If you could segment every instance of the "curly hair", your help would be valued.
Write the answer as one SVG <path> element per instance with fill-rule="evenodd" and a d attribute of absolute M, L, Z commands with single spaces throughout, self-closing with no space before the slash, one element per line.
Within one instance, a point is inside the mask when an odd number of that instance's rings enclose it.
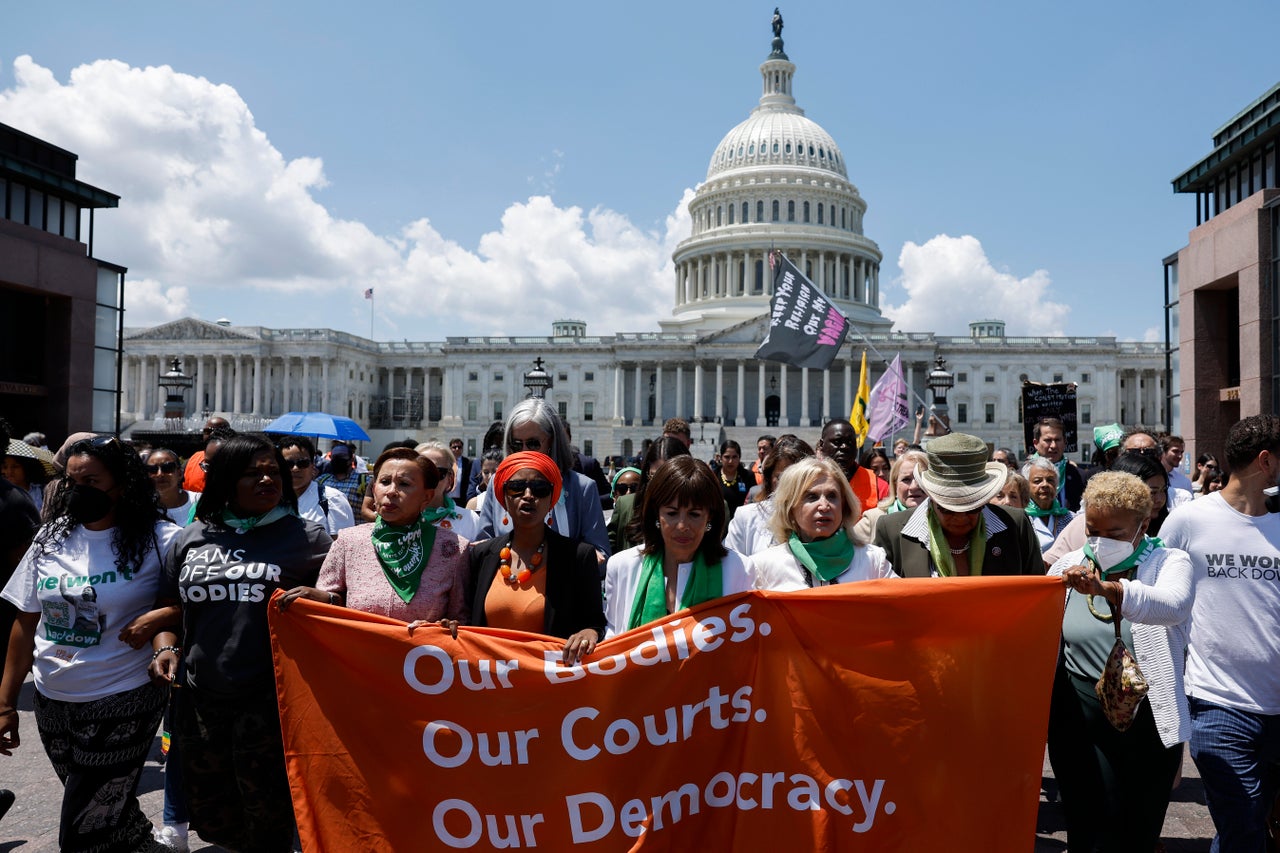
<path fill-rule="evenodd" d="M 116 565 L 122 574 L 140 566 L 150 550 L 159 551 L 159 543 L 155 533 L 155 524 L 168 520 L 161 507 L 153 483 L 145 471 L 139 455 L 112 435 L 102 435 L 95 438 L 77 441 L 68 451 L 68 461 L 77 456 L 93 457 L 106 467 L 120 493 L 113 506 L 114 520 L 112 547 Z M 46 522 L 36 534 L 34 556 L 38 558 L 57 551 L 66 537 L 78 524 L 68 513 L 71 480 L 68 475 L 59 483 L 60 487 L 47 494 L 45 509 Z"/>
<path fill-rule="evenodd" d="M 1086 511 L 1095 509 L 1111 512 L 1118 511 L 1131 513 L 1144 521 L 1151 514 L 1153 503 L 1149 488 L 1144 481 L 1134 474 L 1114 471 L 1097 473 L 1088 480 L 1083 496 Z"/>

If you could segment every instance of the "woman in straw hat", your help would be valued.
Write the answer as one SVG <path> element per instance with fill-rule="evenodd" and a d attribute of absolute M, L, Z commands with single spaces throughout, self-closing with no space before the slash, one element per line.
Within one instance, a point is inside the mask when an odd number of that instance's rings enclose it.
<path fill-rule="evenodd" d="M 1007 466 L 989 461 L 986 443 L 974 436 L 955 433 L 932 440 L 926 450 L 928 469 L 917 472 L 917 481 L 928 498 L 912 511 L 891 514 L 878 521 L 874 542 L 886 551 L 890 563 L 902 577 L 1044 574 L 1037 538 L 1025 514 L 989 505 L 989 501 L 1002 490 L 1007 477 Z"/>

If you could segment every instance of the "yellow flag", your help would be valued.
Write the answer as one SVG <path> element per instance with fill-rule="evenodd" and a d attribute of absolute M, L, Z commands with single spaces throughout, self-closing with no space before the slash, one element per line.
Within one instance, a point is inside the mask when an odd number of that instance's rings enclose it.
<path fill-rule="evenodd" d="M 868 435 L 870 427 L 867 417 L 867 409 L 870 390 L 867 371 L 866 350 L 862 355 L 859 383 L 855 400 L 850 417 L 850 421 L 858 438 L 858 446 L 862 446 Z"/>

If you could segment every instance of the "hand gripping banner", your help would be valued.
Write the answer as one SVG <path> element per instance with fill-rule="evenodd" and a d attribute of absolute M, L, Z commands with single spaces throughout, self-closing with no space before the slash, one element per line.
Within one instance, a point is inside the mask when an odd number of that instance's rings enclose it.
<path fill-rule="evenodd" d="M 605 641 L 582 667 L 563 667 L 559 640 L 491 629 L 462 629 L 456 641 L 434 626 L 409 637 L 403 623 L 299 599 L 283 614 L 271 607 L 273 647 L 289 777 L 305 851 L 497 850 L 669 850 L 980 851 L 1029 849 L 1033 844 L 1049 701 L 1062 615 L 1061 583 L 1044 577 L 867 581 L 793 593 L 748 593 L 720 599 Z"/>

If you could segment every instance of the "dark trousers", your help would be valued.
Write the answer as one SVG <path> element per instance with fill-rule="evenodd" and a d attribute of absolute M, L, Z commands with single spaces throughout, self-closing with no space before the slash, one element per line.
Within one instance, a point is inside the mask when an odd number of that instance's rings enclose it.
<path fill-rule="evenodd" d="M 1068 849 L 1074 853 L 1152 851 L 1158 843 L 1182 751 L 1180 746 L 1163 746 L 1148 702 L 1143 702 L 1132 726 L 1125 732 L 1118 731 L 1109 723 L 1093 690 L 1093 683 L 1074 677 L 1060 664 L 1053 685 L 1048 742 L 1049 756 L 1060 790 L 1068 833 Z"/>
<path fill-rule="evenodd" d="M 72 702 L 50 699 L 36 691 L 34 707 L 39 736 L 57 776 L 64 786 L 59 829 L 59 848 L 66 853 L 107 853 L 145 849 L 152 841 L 152 825 L 139 806 L 136 794 L 140 774 L 163 713 L 166 691 L 149 683 L 137 688 L 89 702 Z"/>
<path fill-rule="evenodd" d="M 176 692 L 176 740 L 182 765 L 182 782 L 191 826 L 203 840 L 243 853 L 287 853 L 292 850 L 295 824 L 290 790 L 286 772 L 281 727 L 274 689 L 230 698 L 210 695 L 188 685 Z"/>

